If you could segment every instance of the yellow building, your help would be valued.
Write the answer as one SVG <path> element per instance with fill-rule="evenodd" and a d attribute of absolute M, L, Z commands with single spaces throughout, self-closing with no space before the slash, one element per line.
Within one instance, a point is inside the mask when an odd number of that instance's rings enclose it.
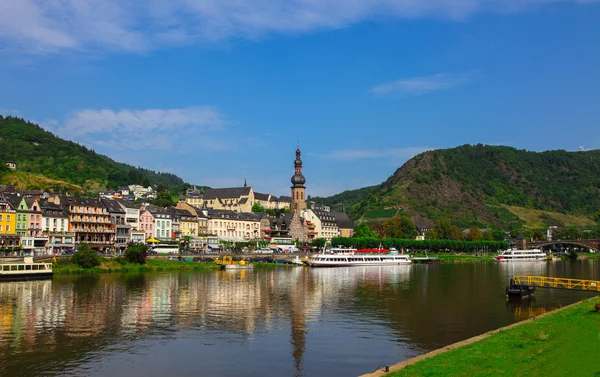
<path fill-rule="evenodd" d="M 16 235 L 16 225 L 17 221 L 16 210 L 14 206 L 10 201 L 4 194 L 0 194 L 0 235 Z"/>
<path fill-rule="evenodd" d="M 185 202 L 193 206 L 197 207 L 201 207 L 204 202 L 203 196 L 200 194 L 193 194 L 186 196 L 185 201 Z"/>

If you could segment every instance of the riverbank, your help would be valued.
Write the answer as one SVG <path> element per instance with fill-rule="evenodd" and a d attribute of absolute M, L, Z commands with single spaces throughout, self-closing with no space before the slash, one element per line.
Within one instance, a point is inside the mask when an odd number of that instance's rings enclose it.
<path fill-rule="evenodd" d="M 147 259 L 146 264 L 142 265 L 131 263 L 119 258 L 101 258 L 101 262 L 100 266 L 88 269 L 82 268 L 75 264 L 69 259 L 58 259 L 53 265 L 53 272 L 56 274 L 90 274 L 120 272 L 145 272 L 168 271 L 218 269 L 221 267 L 214 263 L 177 261 L 153 259 Z"/>
<path fill-rule="evenodd" d="M 389 377 L 418 376 L 509 376 L 518 375 L 557 376 L 600 376 L 600 362 L 596 350 L 600 349 L 600 314 L 592 309 L 600 298 L 596 297 L 520 323 L 470 339 L 395 365 L 390 368 L 392 373 L 385 375 Z M 383 371 L 364 376 L 384 376 Z"/>

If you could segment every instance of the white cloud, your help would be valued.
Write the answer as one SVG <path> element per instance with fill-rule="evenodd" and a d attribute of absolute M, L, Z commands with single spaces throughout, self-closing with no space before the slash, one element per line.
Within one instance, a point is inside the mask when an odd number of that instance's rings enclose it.
<path fill-rule="evenodd" d="M 590 3 L 598 0 L 360 0 L 123 0 L 0 0 L 0 41 L 5 49 L 33 53 L 55 52 L 65 50 L 87 50 L 92 49 L 130 51 L 144 51 L 169 46 L 211 41 L 220 41 L 235 38 L 255 39 L 273 33 L 305 33 L 317 30 L 341 28 L 375 18 L 399 19 L 406 18 L 421 18 L 462 19 L 479 12 L 514 12 L 551 3 L 579 2 Z"/>
<path fill-rule="evenodd" d="M 71 113 L 64 122 L 60 123 L 54 120 L 41 122 L 41 125 L 49 129 L 62 137 L 79 142 L 85 145 L 96 146 L 107 149 L 127 148 L 136 150 L 145 148 L 182 150 L 194 147 L 210 147 L 210 132 L 220 130 L 230 123 L 217 110 L 209 106 L 197 106 L 188 108 L 174 109 L 156 109 L 134 110 L 126 109 L 115 111 L 106 109 L 100 110 L 85 109 Z"/>
<path fill-rule="evenodd" d="M 472 80 L 478 76 L 479 70 L 453 74 L 447 73 L 441 73 L 429 76 L 417 77 L 403 79 L 388 83 L 375 86 L 368 91 L 377 96 L 383 96 L 394 95 L 401 96 L 420 95 L 430 92 L 447 90 L 466 83 Z"/>
<path fill-rule="evenodd" d="M 335 160 L 347 160 L 351 161 L 355 160 L 372 159 L 390 158 L 394 160 L 404 159 L 405 160 L 413 157 L 421 153 L 432 149 L 433 148 L 417 147 L 410 147 L 406 148 L 371 149 L 349 149 L 333 150 L 326 154 L 309 154 L 316 157 L 317 157 Z"/>

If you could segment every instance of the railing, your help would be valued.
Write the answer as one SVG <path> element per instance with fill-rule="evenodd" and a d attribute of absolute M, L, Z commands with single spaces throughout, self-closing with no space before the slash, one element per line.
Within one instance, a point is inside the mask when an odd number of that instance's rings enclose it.
<path fill-rule="evenodd" d="M 515 285 L 525 285 L 543 287 L 549 288 L 570 289 L 586 291 L 596 291 L 600 292 L 600 281 L 565 278 L 559 278 L 540 276 L 514 276 L 512 280 Z"/>

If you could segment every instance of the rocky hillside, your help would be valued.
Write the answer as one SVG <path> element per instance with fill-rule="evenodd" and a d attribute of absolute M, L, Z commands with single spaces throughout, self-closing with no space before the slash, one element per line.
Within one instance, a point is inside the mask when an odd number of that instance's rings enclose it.
<path fill-rule="evenodd" d="M 370 193 L 368 197 L 352 207 L 351 213 L 355 219 L 375 221 L 398 214 L 413 216 L 419 215 L 435 220 L 442 218 L 449 219 L 462 226 L 474 225 L 506 227 L 527 222 L 523 214 L 535 214 L 535 220 L 541 225 L 572 225 L 565 222 L 583 225 L 593 224 L 600 207 L 600 150 L 581 152 L 552 151 L 533 152 L 502 146 L 464 145 L 457 148 L 429 151 L 416 156 L 401 167 L 386 181 Z"/>

